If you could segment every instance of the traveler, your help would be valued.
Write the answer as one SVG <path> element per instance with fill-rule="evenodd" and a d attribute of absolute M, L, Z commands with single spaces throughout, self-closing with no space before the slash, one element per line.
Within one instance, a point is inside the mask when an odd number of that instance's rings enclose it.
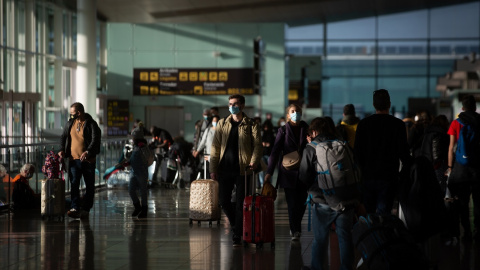
<path fill-rule="evenodd" d="M 35 167 L 31 164 L 26 164 L 21 167 L 19 174 L 12 179 L 13 184 L 12 202 L 13 200 L 13 209 L 17 210 L 22 209 L 30 209 L 40 207 L 40 194 L 36 194 L 29 184 L 29 178 L 30 180 L 35 172 Z"/>
<path fill-rule="evenodd" d="M 342 139 L 348 141 L 349 144 L 352 149 L 354 148 L 355 140 L 355 135 L 358 124 L 360 120 L 357 116 L 356 118 L 355 108 L 353 104 L 348 104 L 344 106 L 343 111 L 343 118 L 341 122 L 337 127 L 337 132 L 341 135 Z"/>
<path fill-rule="evenodd" d="M 469 217 L 469 206 L 470 196 L 472 197 L 474 208 L 474 237 L 476 241 L 480 241 L 480 146 L 480 116 L 476 111 L 477 108 L 475 99 L 471 94 L 462 99 L 462 108 L 463 112 L 452 122 L 447 133 L 450 135 L 450 141 L 448 153 L 448 167 L 445 174 L 450 176 L 448 186 L 453 196 L 458 197 L 460 221 L 464 230 L 464 239 L 468 240 L 472 239 L 472 235 Z M 471 141 L 464 139 L 463 133 L 467 132 L 470 128 Z M 457 149 L 455 153 L 454 149 L 457 143 Z"/>
<path fill-rule="evenodd" d="M 200 151 L 204 150 L 204 158 L 207 162 L 207 175 L 209 175 L 209 160 L 211 151 L 211 147 L 215 133 L 216 127 L 220 118 L 218 115 L 216 115 L 212 117 L 212 119 L 211 126 L 205 131 L 201 141 L 198 146 L 196 151 L 193 152 L 193 157 L 197 157 L 197 156 L 200 152 Z"/>
<path fill-rule="evenodd" d="M 66 214 L 72 218 L 88 218 L 90 209 L 93 207 L 93 203 L 95 191 L 95 178 L 96 156 L 100 153 L 101 131 L 97 123 L 90 114 L 85 113 L 83 104 L 77 102 L 70 105 L 70 118 L 65 126 L 60 140 L 61 150 L 58 154 L 61 158 L 68 158 L 69 169 L 68 173 L 71 184 L 71 208 Z M 82 176 L 86 187 L 86 193 L 83 199 L 83 205 L 80 205 L 80 194 L 79 189 Z"/>
<path fill-rule="evenodd" d="M 148 157 L 146 153 L 152 154 L 151 150 L 143 151 L 148 149 L 141 149 L 144 148 L 148 148 L 147 142 L 144 137 L 143 128 L 138 127 L 133 130 L 131 134 L 133 141 L 133 149 L 129 161 L 131 168 L 128 187 L 130 198 L 131 198 L 135 209 L 132 214 L 132 217 L 144 218 L 147 217 L 148 208 L 147 193 L 148 171 Z M 138 188 L 140 191 L 141 203 L 138 197 L 137 192 Z"/>
<path fill-rule="evenodd" d="M 399 176 L 400 160 L 403 166 L 410 166 L 412 159 L 409 153 L 405 125 L 403 121 L 389 114 L 391 103 L 388 91 L 384 89 L 373 91 L 373 105 L 376 112 L 372 115 L 365 118 L 360 121 L 357 127 L 354 152 L 355 159 L 362 172 L 363 184 L 363 203 L 368 213 L 376 213 L 382 215 L 389 215 L 391 212 L 396 193 Z"/>
<path fill-rule="evenodd" d="M 155 154 L 155 158 L 156 162 L 154 172 L 152 178 L 152 187 L 159 186 L 160 184 L 157 179 L 158 171 L 161 170 L 161 176 L 165 182 L 166 178 L 166 164 L 164 164 L 166 158 L 168 154 L 169 148 L 173 143 L 173 139 L 170 133 L 166 130 L 155 126 L 151 126 L 150 131 L 152 135 L 152 141 L 149 145 L 150 148 L 154 150 Z"/>
<path fill-rule="evenodd" d="M 335 127 L 325 118 L 317 117 L 311 121 L 309 128 L 313 142 L 307 145 L 303 153 L 301 164 L 299 171 L 299 179 L 309 188 L 308 192 L 311 196 L 312 212 L 312 224 L 314 236 L 314 240 L 312 245 L 311 266 L 312 269 L 323 269 L 323 262 L 327 252 L 331 225 L 335 223 L 335 230 L 338 237 L 340 252 L 341 269 L 353 269 L 354 253 L 352 238 L 352 233 L 355 204 L 349 205 L 344 209 L 333 210 L 326 200 L 323 192 L 319 186 L 319 180 L 317 162 L 316 144 L 331 140 L 338 139 L 334 131 Z M 352 201 L 359 200 L 353 196 L 346 198 L 342 198 Z M 359 189 L 355 185 L 350 188 Z M 347 151 L 351 154 L 351 151 Z"/>
<path fill-rule="evenodd" d="M 279 129 L 268 161 L 268 167 L 264 181 L 269 182 L 278 164 L 278 172 L 277 185 L 284 189 L 285 194 L 288 207 L 290 230 L 290 234 L 293 240 L 299 240 L 301 233 L 301 223 L 306 207 L 305 202 L 307 198 L 307 187 L 298 179 L 298 167 L 287 169 L 283 164 L 284 155 L 297 151 L 300 158 L 307 143 L 308 124 L 301 120 L 302 112 L 301 107 L 295 104 L 291 104 L 286 109 L 286 117 L 287 121 L 285 125 Z"/>
<path fill-rule="evenodd" d="M 243 112 L 245 105 L 245 98 L 241 95 L 233 95 L 229 97 L 229 110 L 231 115 L 218 121 L 214 138 L 212 142 L 210 160 L 210 178 L 219 182 L 219 198 L 222 209 L 228 218 L 233 230 L 233 246 L 241 246 L 241 237 L 243 234 L 243 203 L 245 196 L 245 175 L 250 173 L 246 171 L 247 166 L 251 166 L 254 170 L 259 166 L 259 162 L 263 151 L 261 143 L 260 128 L 256 123 Z M 235 202 L 232 203 L 232 193 L 236 184 Z"/>

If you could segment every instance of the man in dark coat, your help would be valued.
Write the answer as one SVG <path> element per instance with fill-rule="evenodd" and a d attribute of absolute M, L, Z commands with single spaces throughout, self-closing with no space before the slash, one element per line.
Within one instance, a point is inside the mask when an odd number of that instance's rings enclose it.
<path fill-rule="evenodd" d="M 100 153 L 101 131 L 96 121 L 87 113 L 85 113 L 83 104 L 77 102 L 72 104 L 70 108 L 70 118 L 62 133 L 60 142 L 61 150 L 58 154 L 61 158 L 68 158 L 69 166 L 69 177 L 71 184 L 71 208 L 67 213 L 68 216 L 74 218 L 88 218 L 90 209 L 93 207 L 93 202 L 95 190 L 95 178 L 96 156 Z M 86 193 L 83 201 L 83 205 L 80 205 L 80 194 L 79 189 L 82 176 L 84 180 L 86 188 Z"/>

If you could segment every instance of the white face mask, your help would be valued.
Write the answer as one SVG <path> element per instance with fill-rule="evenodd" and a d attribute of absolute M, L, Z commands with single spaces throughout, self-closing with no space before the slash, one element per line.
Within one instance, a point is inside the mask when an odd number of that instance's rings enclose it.
<path fill-rule="evenodd" d="M 281 124 L 279 125 L 284 126 L 285 124 L 285 122 L 283 121 L 279 123 Z"/>
<path fill-rule="evenodd" d="M 217 122 L 212 122 L 212 126 L 215 127 L 217 126 Z"/>

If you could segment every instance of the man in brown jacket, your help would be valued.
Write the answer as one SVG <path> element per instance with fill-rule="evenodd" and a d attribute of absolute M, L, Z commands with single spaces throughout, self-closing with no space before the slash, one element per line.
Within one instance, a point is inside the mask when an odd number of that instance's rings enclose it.
<path fill-rule="evenodd" d="M 219 121 L 217 125 L 211 148 L 210 165 L 210 175 L 212 179 L 219 182 L 219 195 L 220 203 L 224 212 L 228 218 L 233 230 L 233 246 L 241 246 L 241 237 L 243 233 L 243 203 L 245 195 L 245 170 L 249 165 L 255 169 L 258 165 L 263 151 L 260 132 L 260 127 L 250 118 L 246 114 L 242 112 L 245 106 L 245 98 L 241 95 L 233 95 L 229 97 L 229 110 L 231 115 Z M 236 196 L 234 204 L 231 201 L 231 194 L 236 184 Z"/>

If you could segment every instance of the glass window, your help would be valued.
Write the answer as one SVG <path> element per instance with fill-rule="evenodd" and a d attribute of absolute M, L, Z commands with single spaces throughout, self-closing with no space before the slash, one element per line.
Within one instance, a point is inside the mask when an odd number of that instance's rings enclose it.
<path fill-rule="evenodd" d="M 430 22 L 431 28 L 430 37 L 433 38 L 454 38 L 479 37 L 479 16 L 480 2 L 476 2 L 446 7 L 431 9 Z"/>
<path fill-rule="evenodd" d="M 323 75 L 330 77 L 340 77 L 361 76 L 371 76 L 375 75 L 375 60 L 326 60 L 321 63 L 323 63 Z"/>
<path fill-rule="evenodd" d="M 343 109 L 344 105 L 351 103 L 355 105 L 357 114 L 357 116 L 363 118 L 365 112 L 371 112 L 373 107 L 372 105 L 372 97 L 371 95 L 375 89 L 375 78 L 373 77 L 360 77 L 338 78 L 333 77 L 322 81 L 322 107 L 324 115 L 328 115 L 332 117 L 335 122 L 342 118 Z"/>
<path fill-rule="evenodd" d="M 428 38 L 428 10 L 420 10 L 418 11 L 399 13 L 390 15 L 378 16 L 378 38 L 381 39 L 404 38 Z"/>
<path fill-rule="evenodd" d="M 285 39 L 287 40 L 310 39 L 323 39 L 323 24 L 313 24 L 315 25 L 311 25 L 292 27 L 286 27 L 285 35 Z"/>
<path fill-rule="evenodd" d="M 365 18 L 353 20 L 330 23 L 327 26 L 327 38 L 330 39 L 375 39 L 375 20 L 374 16 L 369 18 Z"/>
<path fill-rule="evenodd" d="M 47 40 L 48 44 L 47 51 L 48 54 L 54 54 L 54 13 L 53 9 L 49 8 L 47 8 L 47 26 L 46 24 L 47 32 Z"/>

